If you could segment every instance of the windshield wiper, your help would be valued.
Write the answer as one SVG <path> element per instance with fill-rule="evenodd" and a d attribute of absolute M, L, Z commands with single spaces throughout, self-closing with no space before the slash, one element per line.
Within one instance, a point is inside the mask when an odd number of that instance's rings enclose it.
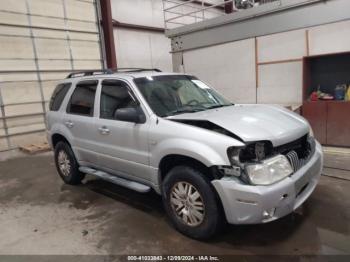
<path fill-rule="evenodd" d="M 182 108 L 180 109 L 174 110 L 166 114 L 166 116 L 170 116 L 179 114 L 188 113 L 194 113 L 202 110 L 194 109 Z"/>
<path fill-rule="evenodd" d="M 219 105 L 214 105 L 206 108 L 206 110 L 212 109 L 225 107 L 234 105 L 232 104 L 223 105 L 221 104 L 217 104 Z"/>

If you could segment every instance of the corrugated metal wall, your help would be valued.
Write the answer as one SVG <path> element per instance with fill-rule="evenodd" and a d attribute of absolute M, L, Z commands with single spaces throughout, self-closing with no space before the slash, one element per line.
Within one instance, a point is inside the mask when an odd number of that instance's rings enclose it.
<path fill-rule="evenodd" d="M 97 69 L 103 66 L 100 38 L 95 0 L 1 0 L 0 13 L 0 140 L 0 151 L 8 150 L 22 144 L 28 144 L 44 140 L 45 114 L 51 94 L 56 85 L 57 81 L 65 77 L 71 70 Z"/>
<path fill-rule="evenodd" d="M 155 32 L 150 30 L 140 29 L 134 29 L 119 27 L 114 27 L 114 34 L 118 67 L 135 67 L 158 68 L 164 71 L 172 71 L 172 61 L 170 52 L 171 48 L 171 41 L 165 36 L 163 32 Z M 119 22 L 135 25 L 139 25 L 149 27 L 164 28 L 164 19 L 162 1 L 160 0 L 112 0 L 111 2 L 113 19 Z"/>

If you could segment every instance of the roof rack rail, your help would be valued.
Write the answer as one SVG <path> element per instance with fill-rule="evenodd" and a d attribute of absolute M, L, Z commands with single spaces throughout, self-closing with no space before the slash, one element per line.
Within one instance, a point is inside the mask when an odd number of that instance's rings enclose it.
<path fill-rule="evenodd" d="M 148 71 L 163 72 L 160 69 L 156 68 L 117 68 L 116 72 L 139 72 Z"/>
<path fill-rule="evenodd" d="M 91 76 L 95 75 L 112 74 L 118 72 L 126 72 L 124 73 L 130 72 L 128 73 L 134 72 L 153 71 L 158 72 L 162 72 L 161 70 L 156 68 L 152 69 L 140 68 L 118 68 L 114 70 L 113 69 L 97 70 L 93 70 L 79 71 L 73 72 L 66 77 L 67 79 L 76 77 Z"/>
<path fill-rule="evenodd" d="M 77 71 L 70 74 L 66 77 L 67 79 L 76 77 L 89 76 L 95 75 L 108 74 L 112 74 L 114 73 L 113 70 L 109 69 L 104 69 L 106 70 L 95 70 Z"/>

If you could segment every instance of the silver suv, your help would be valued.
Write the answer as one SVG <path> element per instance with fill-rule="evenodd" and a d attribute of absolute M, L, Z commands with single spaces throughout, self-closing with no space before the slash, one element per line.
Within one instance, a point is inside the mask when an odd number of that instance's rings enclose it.
<path fill-rule="evenodd" d="M 298 115 L 284 108 L 268 105 L 237 105 L 230 102 L 205 83 L 191 75 L 163 73 L 158 70 L 126 69 L 117 71 L 90 71 L 71 74 L 57 86 L 52 97 L 47 117 L 48 139 L 54 149 L 56 166 L 59 174 L 66 184 L 80 184 L 86 173 L 139 192 L 145 193 L 152 189 L 162 196 L 166 212 L 176 228 L 184 234 L 197 239 L 209 238 L 226 222 L 233 224 L 252 224 L 270 222 L 291 213 L 307 199 L 316 187 L 323 167 L 323 156 L 320 144 L 314 138 L 308 122 Z"/>

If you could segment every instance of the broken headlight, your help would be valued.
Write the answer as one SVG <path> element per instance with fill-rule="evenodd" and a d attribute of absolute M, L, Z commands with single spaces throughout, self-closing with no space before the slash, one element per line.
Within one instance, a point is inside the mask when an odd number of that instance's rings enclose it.
<path fill-rule="evenodd" d="M 273 148 L 272 143 L 268 141 L 258 141 L 260 142 L 251 143 L 247 145 L 244 149 L 240 150 L 239 157 L 240 162 L 243 162 L 260 161 L 272 154 Z"/>
<path fill-rule="evenodd" d="M 283 155 L 279 155 L 272 157 L 261 162 L 254 164 L 247 164 L 245 167 L 245 172 L 251 184 L 258 185 L 268 185 L 273 184 L 287 177 L 293 173 L 293 170 L 287 158 Z"/>
<path fill-rule="evenodd" d="M 260 142 L 251 143 L 243 148 L 229 148 L 227 152 L 232 166 L 236 177 L 239 173 L 242 180 L 246 183 L 256 185 L 269 185 L 277 182 L 287 177 L 293 173 L 293 170 L 287 158 L 283 155 L 276 155 L 274 156 L 272 143 L 268 141 L 258 141 Z"/>

